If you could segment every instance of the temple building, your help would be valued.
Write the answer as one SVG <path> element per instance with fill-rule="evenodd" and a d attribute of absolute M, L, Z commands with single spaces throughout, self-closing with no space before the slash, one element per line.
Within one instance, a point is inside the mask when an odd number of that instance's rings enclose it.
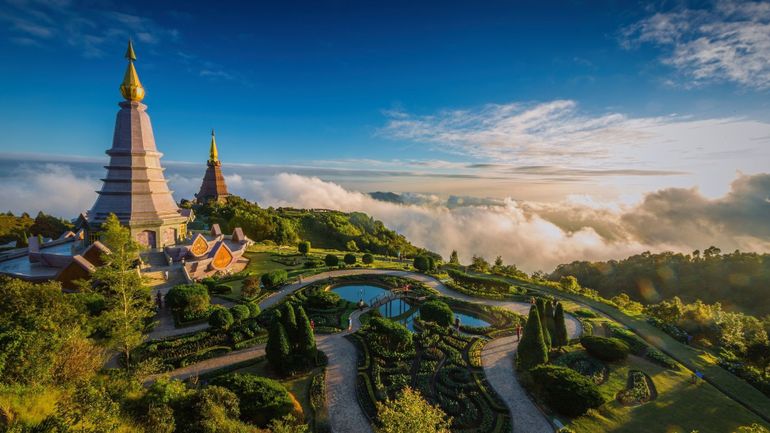
<path fill-rule="evenodd" d="M 136 56 L 130 40 L 125 56 L 129 60 L 120 91 L 125 100 L 119 103 L 120 109 L 117 115 L 112 146 L 106 153 L 110 158 L 109 165 L 105 166 L 107 172 L 95 203 L 85 216 L 86 228 L 91 241 L 98 239 L 99 228 L 110 213 L 116 214 L 122 224 L 129 228 L 133 237 L 146 248 L 161 248 L 173 244 L 187 236 L 186 227 L 188 217 L 182 215 L 168 187 L 160 161 L 162 154 L 157 149 L 149 116 L 146 112 L 147 106 L 141 103 L 146 93 L 139 79 L 134 63 Z"/>
<path fill-rule="evenodd" d="M 209 276 L 226 274 L 243 269 L 249 261 L 243 255 L 254 242 L 246 236 L 241 228 L 236 227 L 231 235 L 224 235 L 219 224 L 213 224 L 209 234 L 198 233 L 190 240 L 177 246 L 165 248 L 165 254 L 172 261 L 182 263 L 186 281 L 195 281 Z"/>
<path fill-rule="evenodd" d="M 218 158 L 218 151 L 214 132 L 212 129 L 211 136 L 210 151 L 207 163 L 207 167 L 199 193 L 195 195 L 198 203 L 204 204 L 210 201 L 223 201 L 229 195 L 224 178 L 221 172 L 221 163 Z"/>

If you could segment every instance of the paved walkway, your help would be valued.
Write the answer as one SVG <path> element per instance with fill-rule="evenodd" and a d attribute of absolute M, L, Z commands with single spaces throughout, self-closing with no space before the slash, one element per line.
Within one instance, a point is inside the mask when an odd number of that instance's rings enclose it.
<path fill-rule="evenodd" d="M 359 317 L 362 312 L 353 312 L 353 330 L 331 335 L 320 335 L 316 336 L 318 348 L 326 353 L 329 361 L 326 376 L 326 397 L 332 431 L 339 433 L 371 433 L 372 429 L 356 398 L 355 385 L 357 373 L 357 356 L 355 347 L 343 336 L 358 329 L 360 325 Z M 489 382 L 507 404 L 512 415 L 514 433 L 536 433 L 553 431 L 545 417 L 530 400 L 515 378 L 513 357 L 518 345 L 514 337 L 505 337 L 494 340 L 486 345 L 482 353 L 482 363 Z M 302 283 L 289 284 L 259 303 L 263 310 L 282 301 L 286 297 L 303 286 L 332 277 L 367 274 L 372 275 L 390 275 L 410 278 L 423 283 L 445 296 L 474 303 L 498 306 L 526 316 L 530 307 L 530 303 L 481 299 L 452 291 L 433 277 L 408 271 L 363 269 L 346 269 L 322 273 L 303 279 Z M 245 360 L 264 355 L 264 344 L 194 364 L 171 372 L 170 377 L 182 379 L 231 365 Z M 579 323 L 574 317 L 566 314 L 568 332 L 571 338 L 579 335 L 581 331 Z"/>

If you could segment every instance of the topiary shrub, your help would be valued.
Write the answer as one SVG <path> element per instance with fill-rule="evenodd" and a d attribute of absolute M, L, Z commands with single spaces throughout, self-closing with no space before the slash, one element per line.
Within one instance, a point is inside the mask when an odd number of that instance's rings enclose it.
<path fill-rule="evenodd" d="M 219 330 L 226 330 L 230 328 L 234 322 L 233 316 L 225 307 L 217 306 L 211 313 L 209 317 L 209 325 L 213 328 Z"/>
<path fill-rule="evenodd" d="M 283 284 L 288 280 L 288 276 L 286 271 L 282 269 L 271 271 L 266 273 L 261 276 L 261 281 L 265 288 L 270 289 L 274 289 Z"/>
<path fill-rule="evenodd" d="M 271 379 L 250 374 L 229 374 L 212 379 L 212 385 L 221 386 L 230 390 L 238 396 L 240 401 L 239 405 L 241 418 L 243 420 L 261 427 L 266 426 L 270 421 L 292 413 L 294 407 L 291 397 L 285 387 L 279 382 Z"/>
<path fill-rule="evenodd" d="M 613 362 L 620 361 L 626 359 L 630 351 L 628 344 L 621 340 L 616 338 L 607 338 L 595 336 L 584 336 L 580 341 L 582 346 L 593 356 L 604 361 Z"/>
<path fill-rule="evenodd" d="M 244 298 L 252 298 L 258 295 L 260 290 L 260 278 L 253 276 L 249 276 L 243 280 L 241 292 L 241 296 Z"/>
<path fill-rule="evenodd" d="M 210 296 L 206 287 L 201 284 L 186 284 L 184 285 L 178 285 L 169 290 L 165 297 L 166 305 L 171 309 L 179 313 L 184 317 L 193 317 L 198 316 L 206 312 L 210 307 Z"/>
<path fill-rule="evenodd" d="M 371 264 L 374 262 L 374 258 L 372 254 L 368 253 L 367 253 L 362 256 L 362 263 L 367 264 Z"/>
<path fill-rule="evenodd" d="M 340 297 L 337 293 L 330 291 L 316 291 L 308 296 L 307 301 L 308 306 L 317 309 L 326 309 L 334 307 L 339 303 Z"/>
<path fill-rule="evenodd" d="M 252 318 L 256 318 L 261 313 L 261 309 L 258 303 L 255 302 L 251 302 L 246 304 L 247 307 L 249 311 L 249 317 Z"/>
<path fill-rule="evenodd" d="M 540 365 L 530 370 L 536 393 L 540 395 L 551 408 L 564 415 L 571 417 L 582 416 L 588 409 L 600 407 L 604 402 L 603 398 L 595 384 L 574 370 L 564 367 L 553 365 Z"/>
<path fill-rule="evenodd" d="M 437 300 L 432 300 L 424 303 L 420 306 L 420 318 L 425 321 L 433 322 L 441 326 L 448 326 L 452 324 L 454 318 L 454 314 L 450 307 L 444 302 Z"/>
<path fill-rule="evenodd" d="M 332 254 L 327 254 L 325 257 L 324 261 L 326 265 L 326 266 L 331 267 L 337 266 L 339 263 L 339 259 L 336 255 Z"/>
<path fill-rule="evenodd" d="M 344 263 L 348 265 L 352 265 L 356 263 L 356 259 L 357 260 L 355 255 L 351 253 L 346 253 L 348 254 L 345 254 L 343 259 Z"/>
<path fill-rule="evenodd" d="M 234 306 L 230 308 L 230 312 L 235 322 L 239 322 L 249 318 L 250 316 L 250 312 L 248 306 L 240 304 Z"/>
<path fill-rule="evenodd" d="M 311 247 L 311 243 L 308 241 L 303 241 L 298 244 L 298 252 L 303 255 L 307 255 L 310 251 Z"/>
<path fill-rule="evenodd" d="M 211 292 L 215 294 L 228 294 L 232 293 L 232 287 L 226 284 L 216 284 L 212 289 L 211 287 Z"/>

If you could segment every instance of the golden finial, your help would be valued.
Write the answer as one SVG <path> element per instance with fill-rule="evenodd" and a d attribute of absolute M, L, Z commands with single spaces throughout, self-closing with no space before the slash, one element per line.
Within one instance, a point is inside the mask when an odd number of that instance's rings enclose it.
<path fill-rule="evenodd" d="M 136 57 L 131 40 L 129 40 L 125 56 L 128 60 L 128 65 L 120 89 L 121 93 L 126 100 L 138 102 L 142 100 L 145 95 L 145 91 L 140 81 L 133 63 L 136 59 Z"/>
<path fill-rule="evenodd" d="M 215 133 L 213 129 L 212 128 L 211 134 L 210 155 L 209 162 L 215 163 L 218 162 L 218 152 L 215 137 Z"/>

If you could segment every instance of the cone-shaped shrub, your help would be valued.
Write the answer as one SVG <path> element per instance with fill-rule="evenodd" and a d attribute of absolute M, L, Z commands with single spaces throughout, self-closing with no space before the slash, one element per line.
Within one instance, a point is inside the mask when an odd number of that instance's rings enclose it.
<path fill-rule="evenodd" d="M 296 313 L 293 304 L 289 302 L 287 303 L 282 316 L 284 328 L 288 338 L 292 347 L 296 346 L 297 338 L 297 326 Z"/>
<path fill-rule="evenodd" d="M 555 327 L 556 329 L 555 320 L 554 301 L 548 300 L 545 305 L 545 325 L 551 339 L 551 346 L 556 345 L 554 344 L 555 334 Z"/>
<path fill-rule="evenodd" d="M 566 325 L 565 321 L 564 310 L 562 305 L 560 302 L 556 304 L 554 322 L 555 320 L 555 326 L 554 339 L 553 344 L 557 347 L 561 347 L 567 345 L 568 341 L 568 337 Z"/>
<path fill-rule="evenodd" d="M 545 364 L 548 360 L 548 350 L 543 337 L 543 329 L 541 324 L 537 307 L 533 305 L 530 310 L 529 316 L 525 328 L 524 333 L 519 344 L 517 358 L 517 367 L 521 370 L 528 370 L 538 365 Z"/>
<path fill-rule="evenodd" d="M 546 304 L 545 299 L 541 298 L 537 298 L 536 303 L 537 308 L 542 330 L 543 336 L 544 341 L 548 350 L 550 350 L 551 346 L 551 337 L 547 327 L 546 320 Z"/>
<path fill-rule="evenodd" d="M 299 338 L 298 341 L 298 349 L 297 353 L 303 365 L 310 365 L 315 358 L 316 346 L 314 337 L 314 333 L 310 325 L 309 319 L 302 306 L 298 306 L 296 309 L 297 313 L 297 322 Z"/>
<path fill-rule="evenodd" d="M 281 322 L 277 321 L 273 323 L 270 329 L 266 346 L 266 354 L 268 361 L 273 368 L 282 373 L 286 372 L 290 362 L 290 348 L 287 336 L 284 327 Z"/>

